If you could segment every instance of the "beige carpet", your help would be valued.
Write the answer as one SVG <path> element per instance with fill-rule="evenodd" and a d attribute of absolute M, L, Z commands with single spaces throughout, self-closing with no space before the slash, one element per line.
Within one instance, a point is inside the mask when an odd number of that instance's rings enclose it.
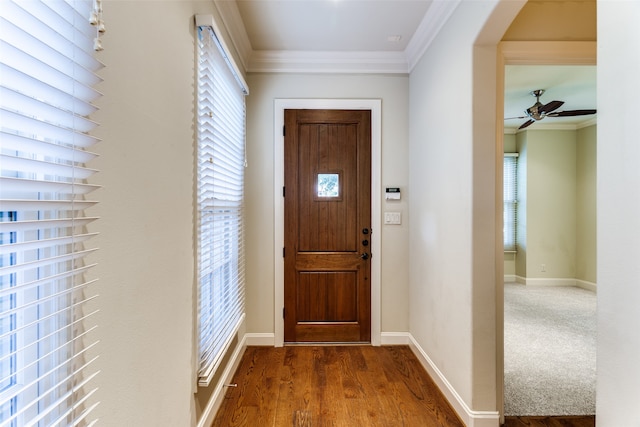
<path fill-rule="evenodd" d="M 596 347 L 596 293 L 575 287 L 552 287 L 530 286 L 510 283 L 505 285 L 505 335 L 505 377 L 505 415 L 595 415 Z"/>

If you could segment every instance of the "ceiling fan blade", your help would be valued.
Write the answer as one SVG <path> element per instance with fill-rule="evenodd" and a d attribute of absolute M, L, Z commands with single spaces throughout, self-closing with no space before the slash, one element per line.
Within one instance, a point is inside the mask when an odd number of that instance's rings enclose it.
<path fill-rule="evenodd" d="M 555 110 L 564 104 L 564 103 L 565 102 L 561 101 L 554 100 L 538 108 L 538 113 L 541 114 L 547 114 Z"/>
<path fill-rule="evenodd" d="M 534 123 L 534 122 L 535 121 L 530 119 L 522 124 L 518 129 L 523 129 L 529 126 Z"/>
<path fill-rule="evenodd" d="M 596 114 L 596 110 L 594 109 L 585 109 L 583 110 L 570 110 L 552 113 L 551 114 L 547 114 L 548 117 L 556 117 L 577 116 Z"/>
<path fill-rule="evenodd" d="M 509 117 L 504 119 L 504 120 L 521 119 L 528 118 L 528 116 L 520 116 L 518 117 Z"/>

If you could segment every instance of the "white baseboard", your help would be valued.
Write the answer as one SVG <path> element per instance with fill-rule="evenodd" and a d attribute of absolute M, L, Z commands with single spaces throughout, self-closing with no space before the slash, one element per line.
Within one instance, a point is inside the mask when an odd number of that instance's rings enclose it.
<path fill-rule="evenodd" d="M 410 341 L 409 345 L 416 356 L 460 418 L 467 427 L 499 427 L 500 423 L 500 415 L 498 411 L 472 411 L 437 367 L 431 360 L 426 353 L 416 341 L 410 333 L 409 335 Z"/>
<path fill-rule="evenodd" d="M 244 337 L 247 346 L 275 346 L 275 333 L 246 333 Z"/>
<path fill-rule="evenodd" d="M 576 286 L 576 280 L 572 278 L 525 278 L 525 284 L 529 286 L 544 286 L 555 287 L 572 286 Z"/>
<path fill-rule="evenodd" d="M 576 283 L 575 286 L 587 290 L 597 293 L 597 284 L 595 283 L 576 279 Z"/>
<path fill-rule="evenodd" d="M 246 333 L 242 338 L 236 347 L 220 379 L 216 385 L 211 397 L 196 427 L 207 427 L 212 425 L 214 418 L 222 403 L 224 396 L 225 389 L 224 384 L 228 384 L 232 379 L 239 365 L 247 346 L 275 346 L 275 337 L 273 333 Z"/>
<path fill-rule="evenodd" d="M 409 345 L 411 342 L 411 334 L 407 332 L 381 332 L 381 345 Z"/>
<path fill-rule="evenodd" d="M 515 274 L 505 274 L 504 277 L 504 281 L 505 283 L 509 283 L 516 282 L 517 281 L 516 276 Z"/>
<path fill-rule="evenodd" d="M 573 278 L 530 278 L 519 276 L 515 276 L 515 282 L 526 285 L 535 286 L 548 286 L 553 287 L 570 286 L 582 288 L 596 293 L 597 284 L 595 283 Z M 507 282 L 505 275 L 505 284 L 510 282 Z"/>

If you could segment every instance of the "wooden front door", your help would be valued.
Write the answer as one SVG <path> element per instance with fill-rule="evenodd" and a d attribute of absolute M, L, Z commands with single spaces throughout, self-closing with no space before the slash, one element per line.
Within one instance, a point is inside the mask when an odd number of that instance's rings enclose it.
<path fill-rule="evenodd" d="M 371 205 L 371 111 L 365 110 L 285 110 L 285 153 L 284 192 L 285 200 L 284 301 L 284 342 L 369 342 L 371 338 L 371 289 L 370 285 Z"/>

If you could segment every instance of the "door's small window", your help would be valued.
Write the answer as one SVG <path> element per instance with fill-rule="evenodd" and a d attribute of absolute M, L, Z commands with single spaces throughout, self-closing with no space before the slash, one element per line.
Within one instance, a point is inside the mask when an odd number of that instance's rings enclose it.
<path fill-rule="evenodd" d="M 340 173 L 317 173 L 317 190 L 316 194 L 317 198 L 326 198 L 335 199 L 340 198 L 341 193 L 340 188 Z"/>

